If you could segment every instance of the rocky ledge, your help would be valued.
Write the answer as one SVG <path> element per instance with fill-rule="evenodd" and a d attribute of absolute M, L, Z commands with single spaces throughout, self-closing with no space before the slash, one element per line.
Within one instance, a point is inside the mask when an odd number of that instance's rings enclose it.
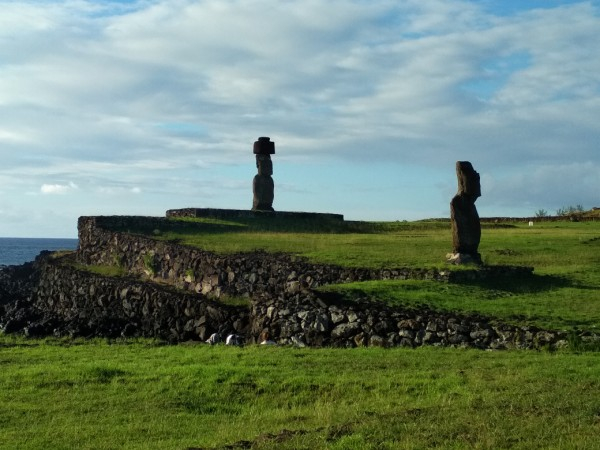
<path fill-rule="evenodd" d="M 507 349 L 560 348 L 568 346 L 568 336 L 566 332 L 544 330 L 531 326 L 522 327 L 502 323 L 480 315 L 443 312 L 422 308 L 415 309 L 393 308 L 375 300 L 366 298 L 348 301 L 331 294 L 305 292 L 300 294 L 284 295 L 277 298 L 264 297 L 253 301 L 251 314 L 252 324 L 252 336 L 257 336 L 263 331 L 267 331 L 283 344 L 318 346 L 349 347 L 366 346 L 389 347 L 402 346 L 411 348 L 426 345 L 487 349 Z M 597 338 L 582 333 L 582 340 Z"/>
<path fill-rule="evenodd" d="M 371 280 L 427 279 L 447 283 L 467 283 L 493 278 L 512 280 L 533 276 L 531 267 L 485 266 L 470 270 L 450 270 L 403 268 L 379 269 L 344 268 L 332 265 L 314 264 L 305 259 L 291 255 L 260 252 L 220 255 L 171 242 L 161 241 L 122 230 L 160 228 L 166 219 L 137 217 L 82 217 L 79 221 L 79 248 L 77 253 L 59 257 L 44 251 L 33 263 L 0 269 L 0 328 L 6 332 L 21 332 L 30 336 L 53 335 L 86 336 L 134 336 L 153 337 L 173 342 L 191 340 L 204 341 L 214 333 L 239 335 L 247 342 L 257 342 L 266 331 L 276 343 L 304 346 L 352 347 L 356 346 L 413 347 L 424 345 L 472 347 L 484 349 L 566 347 L 569 336 L 564 332 L 511 325 L 481 316 L 429 310 L 425 308 L 411 309 L 389 306 L 372 298 L 347 299 L 335 294 L 322 292 L 319 288 L 329 284 Z M 116 277 L 101 276 L 85 269 L 90 265 L 116 265 L 127 275 Z M 580 333 L 575 337 L 582 341 L 599 339 L 594 334 Z M 230 298 L 243 299 L 235 307 L 226 303 Z"/>
<path fill-rule="evenodd" d="M 477 315 L 435 311 L 425 308 L 411 309 L 392 307 L 370 298 L 347 299 L 333 293 L 324 293 L 309 289 L 284 291 L 274 295 L 263 292 L 251 298 L 246 306 L 230 306 L 201 294 L 134 278 L 105 277 L 77 269 L 68 258 L 56 258 L 44 253 L 34 263 L 0 269 L 0 327 L 7 333 L 21 332 L 28 336 L 54 335 L 58 336 L 109 337 L 132 336 L 153 337 L 173 342 L 192 340 L 205 341 L 212 333 L 240 335 L 247 343 L 257 343 L 261 334 L 266 331 L 276 343 L 283 345 L 348 347 L 367 346 L 390 347 L 415 347 L 426 345 L 487 349 L 507 349 L 560 348 L 568 345 L 568 333 L 506 324 Z M 580 332 L 577 339 L 598 341 L 598 336 Z"/>

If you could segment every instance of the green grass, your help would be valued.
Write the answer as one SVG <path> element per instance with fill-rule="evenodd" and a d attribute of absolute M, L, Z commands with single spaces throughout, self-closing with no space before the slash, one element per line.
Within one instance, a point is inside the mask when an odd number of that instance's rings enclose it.
<path fill-rule="evenodd" d="M 238 296 L 222 295 L 218 298 L 220 302 L 230 306 L 241 307 L 245 307 L 249 309 L 251 305 L 251 299 L 248 297 Z"/>
<path fill-rule="evenodd" d="M 282 252 L 305 256 L 315 262 L 337 264 L 352 267 L 386 267 L 409 266 L 416 267 L 442 265 L 444 256 L 449 250 L 451 238 L 448 222 L 433 221 L 411 222 L 341 222 L 337 221 L 321 223 L 317 222 L 299 222 L 284 220 L 270 222 L 263 218 L 257 221 L 246 219 L 234 222 L 211 219 L 188 219 L 183 222 L 189 226 L 181 226 L 182 221 L 173 221 L 176 225 L 160 231 L 153 236 L 163 240 L 169 240 L 223 254 L 261 250 L 269 252 Z"/>
<path fill-rule="evenodd" d="M 78 270 L 84 271 L 98 275 L 108 277 L 123 277 L 129 275 L 125 268 L 117 265 L 87 265 L 76 263 L 72 263 L 72 266 Z"/>
<path fill-rule="evenodd" d="M 431 281 L 392 281 L 357 283 L 328 287 L 324 290 L 338 292 L 347 297 L 365 297 L 374 298 L 391 304 L 410 307 L 423 306 L 438 310 L 472 312 L 479 313 L 510 322 L 538 326 L 544 328 L 566 330 L 600 330 L 600 238 L 600 224 L 595 222 L 575 223 L 563 222 L 539 224 L 532 228 L 524 226 L 483 230 L 480 250 L 487 263 L 493 265 L 520 265 L 535 267 L 534 278 L 516 279 L 505 279 L 455 284 L 442 284 Z"/>
<path fill-rule="evenodd" d="M 338 264 L 354 267 L 439 267 L 445 263 L 445 256 L 451 249 L 450 223 L 441 221 L 397 222 L 338 222 L 335 229 L 315 225 L 311 228 L 294 226 L 294 222 L 277 222 L 270 225 L 262 220 L 255 223 L 248 219 L 235 222 L 203 219 L 187 219 L 188 227 L 168 227 L 155 233 L 159 239 L 170 240 L 223 254 L 261 250 L 272 252 L 285 252 L 305 256 L 315 262 Z M 524 223 L 504 224 L 483 224 L 480 251 L 488 264 L 513 264 L 534 265 L 539 269 L 549 265 L 554 266 L 562 262 L 564 266 L 570 266 L 575 262 L 579 262 L 580 245 L 600 235 L 600 221 L 575 223 L 567 222 L 536 223 L 533 228 Z M 600 242 L 592 241 L 589 248 L 600 248 Z M 589 253 L 591 260 L 598 262 L 600 258 Z"/>
<path fill-rule="evenodd" d="M 481 314 L 504 322 L 522 325 L 531 325 L 546 329 L 565 330 L 581 330 L 600 331 L 600 293 L 598 289 L 581 288 L 568 285 L 563 279 L 545 276 L 521 280 L 505 280 L 505 282 L 474 282 L 470 284 L 447 284 L 429 280 L 377 281 L 330 286 L 319 289 L 325 292 L 335 292 L 347 299 L 374 299 L 390 305 L 414 309 L 423 307 L 439 311 L 450 311 Z"/>
<path fill-rule="evenodd" d="M 78 448 L 83 449 L 151 449 L 220 448 L 243 441 L 254 442 L 254 448 L 313 449 L 462 448 L 598 448 L 597 437 L 600 427 L 600 353 L 490 352 L 433 348 L 407 349 L 296 349 L 253 346 L 244 348 L 197 346 L 161 346 L 148 341 L 103 342 L 29 341 L 0 336 L 0 449 Z"/>

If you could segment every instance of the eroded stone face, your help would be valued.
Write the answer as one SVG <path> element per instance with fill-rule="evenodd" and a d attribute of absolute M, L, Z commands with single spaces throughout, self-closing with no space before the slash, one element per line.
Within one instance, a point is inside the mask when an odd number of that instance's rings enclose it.
<path fill-rule="evenodd" d="M 457 195 L 467 196 L 473 199 L 473 202 L 481 196 L 480 178 L 479 173 L 475 171 L 471 163 L 467 161 L 458 161 L 456 164 L 456 169 L 458 181 L 458 191 Z"/>
<path fill-rule="evenodd" d="M 256 155 L 256 164 L 258 172 L 258 175 L 265 176 L 273 176 L 273 166 L 272 161 L 270 155 L 258 154 L 260 155 Z"/>
<path fill-rule="evenodd" d="M 272 164 L 268 155 L 257 155 L 257 160 L 258 174 L 254 177 L 253 184 L 253 205 L 252 210 L 261 211 L 274 211 L 272 206 L 274 198 L 274 183 L 271 176 L 272 172 Z M 268 158 L 268 163 L 264 160 L 259 163 L 258 159 L 259 157 Z"/>
<path fill-rule="evenodd" d="M 448 255 L 448 261 L 455 264 L 470 263 L 481 264 L 481 257 L 478 251 L 481 235 L 481 228 L 480 221 L 475 204 L 476 199 L 481 196 L 480 178 L 479 174 L 475 171 L 471 163 L 467 161 L 458 161 L 456 164 L 456 170 L 458 181 L 458 192 L 450 202 L 453 245 L 453 253 Z"/>

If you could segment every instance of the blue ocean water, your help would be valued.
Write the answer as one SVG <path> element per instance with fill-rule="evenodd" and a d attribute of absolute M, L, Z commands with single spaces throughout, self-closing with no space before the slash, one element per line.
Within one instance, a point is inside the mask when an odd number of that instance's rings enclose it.
<path fill-rule="evenodd" d="M 0 265 L 15 265 L 22 264 L 26 262 L 34 260 L 39 253 L 44 250 L 56 251 L 57 250 L 76 250 L 78 243 L 77 239 L 36 238 L 0 238 Z"/>

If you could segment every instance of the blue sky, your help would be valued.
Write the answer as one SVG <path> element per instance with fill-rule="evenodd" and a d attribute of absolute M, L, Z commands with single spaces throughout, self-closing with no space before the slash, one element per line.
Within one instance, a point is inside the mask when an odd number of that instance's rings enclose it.
<path fill-rule="evenodd" d="M 256 172 L 252 144 L 260 136 L 269 136 L 277 143 L 274 158 L 275 210 L 337 212 L 352 220 L 408 220 L 449 216 L 449 201 L 456 192 L 455 161 L 468 159 L 481 175 L 482 196 L 476 203 L 481 216 L 527 216 L 542 208 L 551 212 L 568 205 L 600 206 L 600 57 L 600 2 L 596 1 L 309 0 L 31 1 L 0 1 L 0 236 L 75 237 L 77 216 L 122 214 L 163 215 L 167 209 L 189 207 L 251 208 L 253 178 Z"/>

